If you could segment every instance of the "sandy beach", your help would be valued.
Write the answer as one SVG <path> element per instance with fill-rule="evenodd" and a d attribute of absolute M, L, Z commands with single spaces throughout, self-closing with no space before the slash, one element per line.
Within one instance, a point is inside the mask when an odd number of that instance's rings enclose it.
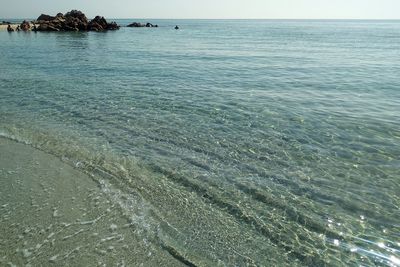
<path fill-rule="evenodd" d="M 39 266 L 53 264 L 59 266 L 93 265 L 134 266 L 179 266 L 180 262 L 161 250 L 146 243 L 135 234 L 135 228 L 134 224 L 122 216 L 117 203 L 107 197 L 104 188 L 97 183 L 87 175 L 64 163 L 57 158 L 29 146 L 6 139 L 0 137 L 0 214 L 0 265 L 20 266 L 25 265 Z"/>
<path fill-rule="evenodd" d="M 0 31 L 7 30 L 8 25 L 0 25 Z M 17 24 L 11 24 L 12 28 L 16 29 L 15 28 L 19 25 Z"/>
<path fill-rule="evenodd" d="M 1 24 L 0 27 L 0 31 L 7 30 L 8 25 L 7 24 L 3 25 L 5 24 Z M 10 24 L 13 29 L 15 30 L 19 24 Z M 32 24 L 30 24 L 32 28 L 34 24 L 31 23 Z M 37 26 L 39 26 L 38 24 Z"/>

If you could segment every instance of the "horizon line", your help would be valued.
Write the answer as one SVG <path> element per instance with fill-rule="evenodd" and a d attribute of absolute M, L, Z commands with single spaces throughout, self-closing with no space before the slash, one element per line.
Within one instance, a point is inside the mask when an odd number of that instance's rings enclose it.
<path fill-rule="evenodd" d="M 154 18 L 134 17 L 128 18 L 110 17 L 102 16 L 107 19 L 111 19 L 126 20 L 130 19 L 149 20 L 317 20 L 321 21 L 322 20 L 331 21 L 335 20 L 337 21 L 344 20 L 342 21 L 348 20 L 359 21 L 363 20 L 364 21 L 400 21 L 400 18 Z M 0 20 L 9 19 L 14 19 L 12 20 L 21 19 L 35 19 L 37 18 L 19 17 L 13 17 L 15 18 L 9 17 L 0 17 Z"/>

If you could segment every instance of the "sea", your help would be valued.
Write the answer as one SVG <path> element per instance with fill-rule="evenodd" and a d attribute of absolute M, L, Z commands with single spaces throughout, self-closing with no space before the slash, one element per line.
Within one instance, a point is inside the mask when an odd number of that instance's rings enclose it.
<path fill-rule="evenodd" d="M 126 28 L 105 32 L 0 32 L 0 137 L 16 148 L 26 147 L 25 157 L 40 151 L 53 164 L 20 165 L 17 171 L 8 170 L 5 164 L 9 154 L 0 148 L 0 186 L 0 228 L 4 229 L 0 242 L 0 265 L 21 266 L 370 266 L 400 266 L 400 21 L 326 20 L 147 20 L 159 28 Z M 75 180 L 69 191 L 60 189 L 70 178 Z M 14 189 L 28 185 L 26 194 L 14 194 Z M 122 27 L 134 21 L 148 22 L 144 20 L 116 20 Z M 47 208 L 49 216 L 34 214 Z M 87 202 L 87 208 L 80 207 L 75 201 Z M 45 178 L 39 173 L 57 170 Z M 80 186 L 92 183 L 88 193 Z M 8 164 L 20 164 L 17 156 Z M 98 218 L 89 212 L 98 208 Z M 72 175 L 63 175 L 66 166 Z M 63 198 L 68 191 L 72 199 Z"/>

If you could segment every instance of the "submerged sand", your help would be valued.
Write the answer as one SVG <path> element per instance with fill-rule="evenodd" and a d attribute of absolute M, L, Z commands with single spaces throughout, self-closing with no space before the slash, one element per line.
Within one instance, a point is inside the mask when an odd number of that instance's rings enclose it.
<path fill-rule="evenodd" d="M 0 137 L 0 266 L 8 265 L 13 266 L 41 266 L 45 265 L 64 266 L 178 266 L 182 264 L 159 247 L 155 246 L 140 235 L 137 225 L 125 218 L 116 204 L 95 180 L 57 158 L 29 146 L 6 139 Z"/>

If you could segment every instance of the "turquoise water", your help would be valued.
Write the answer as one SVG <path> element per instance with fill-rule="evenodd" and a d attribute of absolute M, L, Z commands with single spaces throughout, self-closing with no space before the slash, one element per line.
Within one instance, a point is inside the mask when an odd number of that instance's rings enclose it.
<path fill-rule="evenodd" d="M 142 29 L 122 28 L 117 32 L 95 33 L 0 33 L 0 135 L 26 143 L 58 157 L 69 164 L 118 190 L 123 199 L 140 198 L 138 215 L 119 201 L 122 216 L 136 219 L 137 234 L 185 264 L 193 266 L 400 266 L 400 21 L 267 21 L 153 20 L 160 28 Z M 181 26 L 178 32 L 172 28 L 177 24 Z M 121 25 L 132 20 L 120 20 Z"/>

